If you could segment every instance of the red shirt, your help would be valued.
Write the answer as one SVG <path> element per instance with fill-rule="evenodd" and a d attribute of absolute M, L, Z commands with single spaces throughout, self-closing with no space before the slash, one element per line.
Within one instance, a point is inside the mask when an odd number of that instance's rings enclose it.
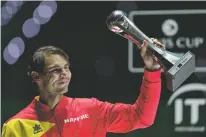
<path fill-rule="evenodd" d="M 151 126 L 154 122 L 155 117 L 160 97 L 161 87 L 161 71 L 149 72 L 145 70 L 140 90 L 140 94 L 134 104 L 126 104 L 120 103 L 112 104 L 108 102 L 103 102 L 95 98 L 71 98 L 63 96 L 60 102 L 59 102 L 54 110 L 51 110 L 48 106 L 41 103 L 38 96 L 25 108 L 17 114 L 4 123 L 2 131 L 2 137 L 105 137 L 107 132 L 124 133 L 129 132 L 136 129 L 145 128 Z"/>

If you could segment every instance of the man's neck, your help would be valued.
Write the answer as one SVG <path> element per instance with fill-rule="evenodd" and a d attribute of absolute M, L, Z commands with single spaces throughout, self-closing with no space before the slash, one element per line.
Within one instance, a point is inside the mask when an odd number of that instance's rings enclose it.
<path fill-rule="evenodd" d="M 52 109 L 54 109 L 56 106 L 60 101 L 63 96 L 64 95 L 54 95 L 47 93 L 49 92 L 45 92 L 41 93 L 40 91 L 40 96 L 39 101 L 48 106 Z"/>

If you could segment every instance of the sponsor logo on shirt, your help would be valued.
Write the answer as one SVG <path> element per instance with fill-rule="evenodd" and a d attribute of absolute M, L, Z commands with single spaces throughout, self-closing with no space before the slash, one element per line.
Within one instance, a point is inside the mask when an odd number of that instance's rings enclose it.
<path fill-rule="evenodd" d="M 40 125 L 35 124 L 34 128 L 33 126 L 34 132 L 32 133 L 36 134 L 43 131 Z"/>
<path fill-rule="evenodd" d="M 64 123 L 68 123 L 75 122 L 85 119 L 89 118 L 89 115 L 88 114 L 84 114 L 78 117 L 70 118 L 64 119 Z"/>

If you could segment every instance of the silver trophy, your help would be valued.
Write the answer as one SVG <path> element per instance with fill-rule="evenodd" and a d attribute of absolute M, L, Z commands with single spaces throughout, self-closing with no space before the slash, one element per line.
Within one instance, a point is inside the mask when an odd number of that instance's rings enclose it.
<path fill-rule="evenodd" d="M 106 23 L 109 29 L 119 35 L 131 41 L 137 45 L 140 46 L 143 42 L 145 39 L 148 43 L 148 46 L 153 53 L 158 59 L 159 64 L 161 64 L 166 75 L 167 84 L 167 88 L 172 91 L 174 92 L 191 74 L 195 71 L 195 55 L 189 51 L 183 55 L 175 54 L 155 45 L 150 38 L 143 33 L 137 26 L 127 18 L 123 11 L 118 10 L 114 10 L 107 18 Z"/>

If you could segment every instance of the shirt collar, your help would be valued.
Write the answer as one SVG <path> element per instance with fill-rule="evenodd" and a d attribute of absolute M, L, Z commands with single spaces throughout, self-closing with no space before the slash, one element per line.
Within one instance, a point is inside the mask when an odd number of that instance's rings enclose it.
<path fill-rule="evenodd" d="M 30 104 L 30 106 L 38 111 L 52 111 L 52 109 L 48 106 L 44 104 L 39 101 L 39 96 L 35 96 L 33 100 Z M 69 98 L 65 96 L 63 96 L 60 101 L 54 109 L 54 111 L 57 111 L 63 108 L 65 108 L 65 106 L 67 106 L 70 101 L 71 103 L 71 98 Z"/>

